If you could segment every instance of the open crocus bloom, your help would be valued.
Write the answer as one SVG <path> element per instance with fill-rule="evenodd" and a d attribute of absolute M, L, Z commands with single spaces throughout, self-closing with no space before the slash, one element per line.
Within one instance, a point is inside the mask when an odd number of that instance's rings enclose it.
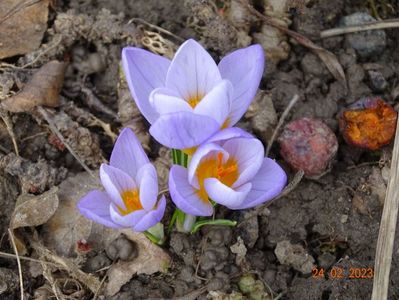
<path fill-rule="evenodd" d="M 109 227 L 118 228 L 129 227 L 136 231 L 144 231 L 153 226 L 160 221 L 164 214 L 166 203 L 165 197 L 162 197 L 157 204 L 158 190 L 158 186 L 156 170 L 147 157 L 140 143 L 132 131 L 126 128 L 122 131 L 117 140 L 111 155 L 110 165 L 102 164 L 100 168 L 100 178 L 105 190 L 106 191 L 94 190 L 83 197 L 78 204 L 79 211 L 86 217 L 96 222 Z"/>
<path fill-rule="evenodd" d="M 235 51 L 223 58 L 218 65 L 200 44 L 193 40 L 187 40 L 177 51 L 172 61 L 142 49 L 129 47 L 123 49 L 122 60 L 127 82 L 138 107 L 143 115 L 151 124 L 150 133 L 156 140 L 165 146 L 177 149 L 191 148 L 201 144 L 220 129 L 233 126 L 244 114 L 255 95 L 264 70 L 264 54 L 260 45 L 255 45 Z"/>
<path fill-rule="evenodd" d="M 244 209 L 256 206 L 273 198 L 281 192 L 287 181 L 286 174 L 274 160 L 264 157 L 264 149 L 262 144 L 258 139 L 247 137 L 238 137 L 217 142 L 207 143 L 200 146 L 194 154 L 187 169 L 177 165 L 172 166 L 169 177 L 169 188 L 172 200 L 178 208 L 188 214 L 199 216 L 208 216 L 213 214 L 213 206 L 210 200 L 232 209 Z"/>

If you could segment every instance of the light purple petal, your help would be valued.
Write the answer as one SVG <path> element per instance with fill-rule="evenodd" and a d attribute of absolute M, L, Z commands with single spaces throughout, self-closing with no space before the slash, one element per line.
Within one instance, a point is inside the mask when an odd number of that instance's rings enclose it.
<path fill-rule="evenodd" d="M 150 228 L 159 222 L 160 222 L 164 214 L 166 206 L 166 200 L 164 196 L 160 199 L 156 209 L 149 212 L 143 217 L 138 221 L 138 222 L 133 228 L 134 231 L 141 232 L 146 230 Z"/>
<path fill-rule="evenodd" d="M 188 176 L 187 169 L 177 165 L 173 165 L 170 171 L 169 178 L 169 190 L 172 200 L 179 209 L 188 214 L 196 216 L 209 216 L 213 214 L 213 207 L 209 201 L 203 201 L 198 195 L 198 190 L 191 186 L 188 181 Z"/>
<path fill-rule="evenodd" d="M 168 89 L 164 88 L 158 88 L 153 91 L 150 95 L 150 101 L 155 110 L 161 115 L 169 113 L 184 111 L 188 111 L 192 112 L 193 110 L 191 106 L 183 99 L 178 95 L 172 91 Z"/>
<path fill-rule="evenodd" d="M 155 168 L 150 162 L 140 168 L 138 172 L 136 177 L 136 181 L 139 185 L 139 195 L 141 204 L 145 211 L 149 211 L 153 209 L 156 203 L 158 195 L 158 186 L 157 173 Z"/>
<path fill-rule="evenodd" d="M 123 171 L 111 166 L 105 165 L 107 164 L 102 164 L 100 168 L 100 177 L 102 184 L 113 203 L 117 205 L 121 208 L 125 210 L 126 208 L 121 196 L 121 194 L 125 191 L 137 189 L 137 185 L 131 177 Z"/>
<path fill-rule="evenodd" d="M 219 131 L 207 140 L 204 142 L 208 143 L 215 142 L 220 142 L 234 138 L 241 138 L 239 137 L 246 138 L 254 138 L 254 136 L 242 129 L 237 127 L 230 127 L 232 128 L 227 128 L 220 131 Z"/>
<path fill-rule="evenodd" d="M 139 48 L 127 47 L 122 50 L 122 62 L 124 71 L 129 88 L 138 107 L 141 112 L 148 121 L 152 123 L 157 119 L 158 114 L 154 111 L 149 102 L 149 96 L 152 90 L 159 87 L 165 86 L 166 77 L 167 71 L 170 65 L 170 60 L 158 55 L 156 55 L 148 51 Z"/>
<path fill-rule="evenodd" d="M 200 145 L 204 141 L 213 135 L 219 128 L 218 122 L 209 117 L 195 114 L 190 112 L 178 112 L 180 113 L 167 114 L 160 117 L 150 128 L 150 133 L 158 142 L 167 147 L 178 149 L 185 149 Z"/>
<path fill-rule="evenodd" d="M 234 93 L 232 103 L 232 111 L 230 115 L 230 126 L 234 125 L 243 115 L 247 110 L 257 91 L 263 74 L 265 56 L 262 47 L 259 45 L 252 45 L 252 46 L 242 49 L 237 50 L 226 56 L 222 59 L 218 65 L 222 78 L 230 81 L 234 87 Z"/>
<path fill-rule="evenodd" d="M 95 222 L 111 228 L 119 228 L 121 227 L 113 222 L 110 216 L 109 208 L 111 204 L 111 200 L 106 193 L 98 190 L 93 190 L 87 194 L 81 199 L 77 205 L 77 207 L 81 214 L 87 218 Z"/>
<path fill-rule="evenodd" d="M 252 183 L 247 183 L 239 187 L 240 188 L 233 189 L 220 182 L 217 178 L 207 178 L 204 182 L 205 189 L 211 199 L 217 203 L 225 206 L 229 208 L 238 206 L 242 204 L 247 196 L 251 189 Z"/>
<path fill-rule="evenodd" d="M 121 226 L 122 227 L 134 227 L 148 212 L 144 210 L 138 210 L 128 214 L 124 216 L 121 215 L 117 208 L 113 205 L 112 204 L 109 208 L 111 218 L 113 222 Z"/>
<path fill-rule="evenodd" d="M 232 186 L 234 188 L 238 187 L 252 179 L 257 173 L 261 167 L 264 159 L 264 148 L 262 144 L 258 139 L 252 138 L 234 138 L 236 139 L 227 140 L 222 146 L 230 155 L 237 163 L 239 176 Z"/>
<path fill-rule="evenodd" d="M 209 92 L 214 86 L 220 82 L 221 76 L 218 68 L 213 59 L 201 45 L 194 40 L 190 39 L 183 43 L 177 51 L 172 61 L 166 76 L 166 87 L 167 87 L 178 92 L 182 98 L 187 100 L 193 97 L 203 96 Z"/>
<path fill-rule="evenodd" d="M 286 174 L 282 168 L 273 160 L 265 157 L 261 168 L 252 181 L 252 189 L 248 195 L 244 203 L 240 206 L 232 209 L 244 209 L 253 207 L 272 199 L 281 193 L 286 184 L 287 180 Z"/>
<path fill-rule="evenodd" d="M 123 171 L 135 179 L 137 172 L 141 167 L 149 162 L 149 160 L 141 145 L 139 141 L 133 132 L 130 128 L 124 128 L 118 137 L 113 149 L 110 160 L 110 165 Z"/>
<path fill-rule="evenodd" d="M 210 91 L 197 105 L 194 110 L 195 113 L 202 115 L 209 116 L 214 119 L 222 126 L 230 112 L 231 108 L 231 102 L 233 90 L 233 87 L 229 81 L 223 80 Z"/>
<path fill-rule="evenodd" d="M 212 157 L 216 159 L 219 152 L 223 153 L 223 164 L 229 159 L 229 154 L 220 146 L 216 144 L 212 143 L 206 143 L 199 147 L 194 153 L 190 161 L 188 168 L 188 179 L 190 184 L 199 190 L 199 184 L 196 172 L 199 164 L 203 161 Z"/>

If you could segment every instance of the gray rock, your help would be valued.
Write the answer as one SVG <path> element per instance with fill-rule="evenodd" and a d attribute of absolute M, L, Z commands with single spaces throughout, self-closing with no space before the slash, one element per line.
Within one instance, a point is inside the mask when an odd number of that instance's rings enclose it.
<path fill-rule="evenodd" d="M 319 267 L 326 269 L 330 268 L 335 262 L 336 260 L 335 256 L 330 253 L 326 252 L 318 256 L 318 263 Z"/>
<path fill-rule="evenodd" d="M 388 83 L 384 77 L 381 72 L 372 70 L 370 70 L 369 72 L 368 70 L 368 75 L 371 89 L 376 92 L 382 92 L 388 87 Z"/>
<path fill-rule="evenodd" d="M 345 38 L 347 45 L 355 49 L 360 57 L 364 58 L 368 58 L 375 55 L 381 54 L 384 50 L 386 46 L 386 35 L 384 30 L 372 30 L 368 31 L 364 31 L 355 33 L 347 34 Z M 343 26 L 350 26 L 359 25 L 370 22 L 376 21 L 373 17 L 365 13 L 358 12 L 351 15 L 343 17 L 339 23 Z"/>
<path fill-rule="evenodd" d="M 305 249 L 301 245 L 297 244 L 291 244 L 290 241 L 285 240 L 278 243 L 274 253 L 281 264 L 291 266 L 296 270 L 304 274 L 308 274 L 311 273 L 313 267 L 315 262 L 313 257 L 307 253 Z"/>
<path fill-rule="evenodd" d="M 128 239 L 123 235 L 121 235 L 116 239 L 105 249 L 108 257 L 113 260 L 118 260 L 116 259 L 125 260 L 123 261 L 131 260 L 137 257 L 138 256 L 138 252 L 137 245 L 132 241 Z"/>

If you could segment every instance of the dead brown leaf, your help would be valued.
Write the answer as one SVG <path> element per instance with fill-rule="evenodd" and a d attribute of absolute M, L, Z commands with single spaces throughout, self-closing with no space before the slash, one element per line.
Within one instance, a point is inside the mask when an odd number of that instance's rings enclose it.
<path fill-rule="evenodd" d="M 48 10 L 49 0 L 0 0 L 0 59 L 17 55 L 25 54 L 37 49 L 40 45 L 45 31 L 47 28 Z"/>
<path fill-rule="evenodd" d="M 60 184 L 58 193 L 59 201 L 59 205 L 58 209 L 51 219 L 47 223 L 43 225 L 42 236 L 46 247 L 55 251 L 59 255 L 70 257 L 75 255 L 75 249 L 78 241 L 82 239 L 88 240 L 89 237 L 92 231 L 92 222 L 81 215 L 76 207 L 77 202 L 89 191 L 99 187 L 99 181 L 93 178 L 86 173 L 80 173 L 75 176 L 69 177 Z"/>
<path fill-rule="evenodd" d="M 16 206 L 11 217 L 10 225 L 10 229 L 13 230 L 23 227 L 39 226 L 47 222 L 53 215 L 57 209 L 59 203 L 57 194 L 58 188 L 54 186 L 52 189 L 40 195 L 24 194 L 18 197 Z M 15 235 L 15 242 L 17 246 L 19 254 L 25 254 L 26 250 L 25 244 L 22 238 L 21 239 L 17 233 Z"/>
<path fill-rule="evenodd" d="M 16 229 L 22 227 L 38 226 L 43 224 L 47 222 L 53 215 L 57 209 L 59 203 L 57 194 L 58 188 L 54 186 L 52 189 L 40 195 L 25 194 L 18 197 L 17 202 L 15 209 L 11 218 L 10 227 L 12 229 Z"/>
<path fill-rule="evenodd" d="M 138 257 L 131 261 L 120 261 L 112 265 L 108 272 L 109 281 L 106 287 L 106 294 L 111 296 L 117 293 L 123 285 L 129 281 L 135 274 L 152 274 L 158 272 L 165 272 L 170 265 L 171 260 L 168 254 L 161 248 L 147 239 L 144 234 L 135 232 L 129 229 L 125 229 L 118 232 L 118 233 L 122 233 L 129 239 L 138 244 Z"/>
<path fill-rule="evenodd" d="M 64 78 L 64 73 L 66 65 L 65 63 L 57 61 L 50 61 L 44 65 L 34 74 L 32 78 L 23 88 L 19 93 L 5 100 L 1 104 L 1 106 L 4 110 L 12 112 L 25 112 L 30 110 L 35 107 L 40 105 L 52 107 L 57 107 L 59 104 L 59 94 L 63 84 Z"/>
<path fill-rule="evenodd" d="M 138 257 L 130 261 L 121 261 L 111 266 L 108 276 L 109 282 L 106 288 L 107 294 L 112 295 L 119 291 L 120 288 L 136 274 L 151 274 L 157 272 L 164 272 L 170 266 L 170 257 L 162 249 L 151 242 L 141 233 L 134 232 L 130 229 L 117 230 L 105 227 L 89 220 L 82 216 L 78 211 L 76 207 L 77 202 L 89 191 L 99 187 L 99 183 L 98 179 L 94 179 L 86 173 L 80 173 L 75 176 L 67 178 L 59 187 L 58 197 L 60 201 L 58 209 L 52 218 L 44 225 L 41 234 L 47 248 L 56 250 L 57 254 L 67 257 L 75 256 L 77 243 L 83 239 L 86 240 L 93 250 L 102 251 L 122 233 L 129 239 L 135 242 L 138 248 Z"/>

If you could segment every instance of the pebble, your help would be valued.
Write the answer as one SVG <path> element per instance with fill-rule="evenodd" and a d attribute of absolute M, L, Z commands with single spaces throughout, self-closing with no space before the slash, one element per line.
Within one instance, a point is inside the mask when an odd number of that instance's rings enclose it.
<path fill-rule="evenodd" d="M 335 263 L 336 259 L 336 257 L 330 253 L 328 252 L 326 252 L 318 256 L 317 261 L 318 259 L 318 266 L 321 268 L 328 269 Z"/>
<path fill-rule="evenodd" d="M 383 92 L 388 87 L 388 83 L 384 77 L 381 72 L 372 70 L 368 71 L 368 76 L 370 83 L 370 88 L 375 92 Z"/>
<path fill-rule="evenodd" d="M 291 266 L 296 270 L 304 274 L 308 274 L 311 273 L 315 261 L 313 257 L 307 253 L 305 249 L 299 244 L 291 244 L 289 240 L 285 240 L 278 243 L 275 250 L 275 254 L 277 258 L 281 264 Z"/>
<path fill-rule="evenodd" d="M 354 33 L 346 34 L 345 40 L 349 47 L 351 47 L 355 49 L 360 57 L 364 58 L 368 58 L 382 53 L 386 46 L 386 35 L 384 30 L 371 30 L 369 31 L 363 31 Z M 343 26 L 349 26 L 360 25 L 365 23 L 377 21 L 373 17 L 366 13 L 358 12 L 353 14 L 343 17 L 339 23 Z"/>
<path fill-rule="evenodd" d="M 335 135 L 328 126 L 318 119 L 308 118 L 303 118 L 292 121 L 285 126 L 278 140 L 280 147 L 280 153 L 286 162 L 295 170 L 303 170 L 306 176 L 311 177 L 316 177 L 321 175 L 325 172 L 338 149 L 338 143 Z"/>
<path fill-rule="evenodd" d="M 108 257 L 113 260 L 118 260 L 116 259 L 125 260 L 131 260 L 137 257 L 138 255 L 138 250 L 136 244 L 132 241 L 126 238 L 125 236 L 121 235 L 112 242 L 106 248 L 106 252 Z"/>
<path fill-rule="evenodd" d="M 111 261 L 106 255 L 102 254 L 98 254 L 98 255 L 88 258 L 85 264 L 85 270 L 88 272 L 95 272 L 111 264 Z"/>

